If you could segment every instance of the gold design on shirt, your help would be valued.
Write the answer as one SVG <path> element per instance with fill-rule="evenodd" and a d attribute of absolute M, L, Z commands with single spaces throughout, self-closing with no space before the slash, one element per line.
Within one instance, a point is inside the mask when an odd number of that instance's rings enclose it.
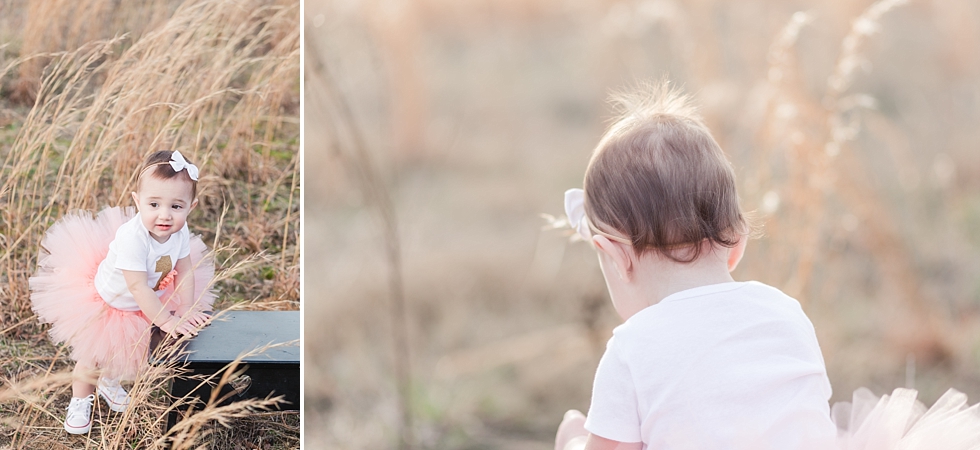
<path fill-rule="evenodd" d="M 169 255 L 164 255 L 156 261 L 155 272 L 159 272 L 160 276 L 153 289 L 155 291 L 160 289 L 160 285 L 166 276 L 173 270 L 173 266 L 172 261 Z"/>

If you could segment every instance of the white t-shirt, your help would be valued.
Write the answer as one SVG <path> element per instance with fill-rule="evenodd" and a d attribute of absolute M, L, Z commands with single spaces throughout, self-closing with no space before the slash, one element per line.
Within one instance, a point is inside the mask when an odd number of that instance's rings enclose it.
<path fill-rule="evenodd" d="M 663 450 L 674 449 L 833 449 L 837 427 L 830 421 L 829 402 L 831 388 L 813 327 L 797 301 L 774 288 L 757 282 L 730 282 L 699 287 L 670 295 L 657 304 L 643 309 L 614 330 L 597 370 L 586 429 L 597 436 L 622 442 L 644 442 L 644 448 Z"/>
<path fill-rule="evenodd" d="M 114 240 L 110 244 L 107 256 L 99 265 L 94 284 L 101 297 L 111 306 L 117 309 L 129 311 L 140 311 L 139 307 L 129 290 L 121 270 L 142 271 L 147 273 L 147 285 L 155 290 L 162 279 L 175 267 L 178 260 L 190 254 L 190 234 L 186 223 L 178 232 L 171 235 L 166 242 L 160 243 L 153 239 L 143 224 L 139 212 L 132 219 L 120 226 L 116 232 Z M 163 291 L 157 291 L 158 297 Z"/>

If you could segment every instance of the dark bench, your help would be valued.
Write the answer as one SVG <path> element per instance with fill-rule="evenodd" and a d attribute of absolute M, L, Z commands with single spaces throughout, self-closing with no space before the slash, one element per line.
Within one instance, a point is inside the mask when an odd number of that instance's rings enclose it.
<path fill-rule="evenodd" d="M 246 370 L 242 375 L 223 386 L 217 398 L 228 397 L 221 405 L 249 398 L 261 398 L 283 395 L 285 402 L 278 405 L 279 410 L 299 410 L 300 404 L 300 316 L 298 311 L 227 311 L 216 314 L 212 323 L 200 331 L 198 335 L 186 341 L 183 348 L 187 352 L 179 357 L 188 376 L 218 374 L 213 380 L 216 384 L 221 378 L 221 371 L 242 354 L 253 351 L 267 345 L 295 341 L 294 345 L 279 346 L 267 349 L 261 353 L 243 358 L 235 371 Z M 176 398 L 187 397 L 198 411 L 206 404 L 212 393 L 212 386 L 187 376 L 174 377 L 170 385 L 169 393 Z M 158 328 L 151 337 L 150 352 L 150 364 L 161 363 L 154 351 L 165 336 Z M 165 433 L 176 424 L 178 411 L 174 410 L 169 414 Z"/>

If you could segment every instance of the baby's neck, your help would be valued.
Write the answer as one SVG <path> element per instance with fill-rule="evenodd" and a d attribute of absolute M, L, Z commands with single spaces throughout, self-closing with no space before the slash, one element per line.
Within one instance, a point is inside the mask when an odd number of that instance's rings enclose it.
<path fill-rule="evenodd" d="M 658 303 L 669 295 L 686 290 L 703 286 L 734 281 L 728 269 L 727 258 L 727 248 L 705 251 L 695 260 L 689 263 L 677 262 L 665 257 L 652 255 L 642 258 L 635 268 L 636 287 L 641 290 L 647 302 L 651 305 Z"/>

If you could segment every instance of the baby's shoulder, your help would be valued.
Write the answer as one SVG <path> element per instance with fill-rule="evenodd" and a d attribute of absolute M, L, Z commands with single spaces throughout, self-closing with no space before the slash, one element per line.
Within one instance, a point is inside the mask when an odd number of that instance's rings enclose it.
<path fill-rule="evenodd" d="M 149 238 L 148 233 L 142 230 L 143 226 L 139 223 L 138 218 L 135 217 L 121 225 L 117 229 L 113 240 L 110 244 L 110 251 L 118 252 L 124 252 L 145 251 L 149 245 L 148 240 Z"/>
<path fill-rule="evenodd" d="M 124 238 L 125 239 L 142 239 L 146 233 L 140 233 L 141 224 L 138 217 L 134 217 L 119 226 L 116 231 L 115 235 L 116 239 Z"/>
<path fill-rule="evenodd" d="M 801 310 L 801 305 L 799 301 L 776 287 L 757 281 L 744 282 L 744 290 L 738 294 L 751 298 L 768 305 L 783 307 L 794 311 Z"/>
<path fill-rule="evenodd" d="M 185 222 L 177 234 L 182 238 L 180 239 L 189 239 L 190 235 L 189 226 L 187 222 Z"/>
<path fill-rule="evenodd" d="M 746 283 L 744 291 L 738 294 L 737 311 L 733 311 L 733 315 L 737 315 L 741 321 L 781 330 L 794 335 L 801 332 L 808 336 L 812 334 L 813 324 L 797 299 L 772 286 L 757 282 Z"/>

